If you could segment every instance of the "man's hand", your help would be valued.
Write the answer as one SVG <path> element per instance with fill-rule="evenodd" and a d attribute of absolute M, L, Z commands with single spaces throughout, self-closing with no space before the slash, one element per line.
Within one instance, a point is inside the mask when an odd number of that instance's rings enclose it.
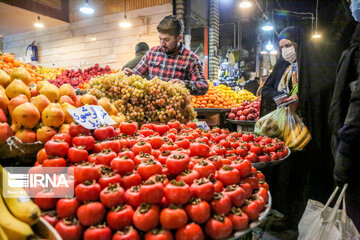
<path fill-rule="evenodd" d="M 128 76 L 130 76 L 134 74 L 134 71 L 129 68 L 126 68 L 122 71 Z"/>
<path fill-rule="evenodd" d="M 179 79 L 174 79 L 170 80 L 171 83 L 175 83 L 182 84 L 184 86 L 186 86 L 185 82 Z"/>

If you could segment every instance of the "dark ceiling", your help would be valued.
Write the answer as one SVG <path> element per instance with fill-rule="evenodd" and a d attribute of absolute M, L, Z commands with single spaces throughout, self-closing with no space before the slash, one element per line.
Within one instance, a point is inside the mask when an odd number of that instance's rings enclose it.
<path fill-rule="evenodd" d="M 256 40 L 259 34 L 265 43 L 270 39 L 276 41 L 276 34 L 264 34 L 260 29 L 263 17 L 260 10 L 254 3 L 255 0 L 250 0 L 253 4 L 252 9 L 240 9 L 238 5 L 242 0 L 219 0 L 220 8 L 220 24 L 227 24 L 220 27 L 220 50 L 226 50 L 233 47 L 234 38 L 233 23 L 237 25 L 240 20 L 242 28 L 242 42 L 243 48 L 247 49 L 250 53 L 254 51 Z M 315 17 L 316 0 L 257 0 L 262 8 L 270 19 L 273 20 L 277 33 L 287 27 L 293 25 L 301 26 L 307 35 L 311 37 L 311 16 L 298 14 L 293 12 L 312 12 Z M 349 13 L 349 9 L 346 0 L 319 0 L 318 15 L 318 30 L 323 36 L 322 40 L 334 38 L 345 38 L 350 36 L 354 24 L 349 27 L 349 22 L 355 23 Z M 203 39 L 203 33 L 202 29 L 194 29 L 192 32 L 192 41 L 200 43 Z M 279 12 L 276 10 L 285 10 L 285 12 Z"/>
<path fill-rule="evenodd" d="M 252 9 L 240 9 L 239 4 L 242 0 L 219 0 L 220 8 L 220 44 L 219 53 L 223 58 L 226 54 L 227 50 L 234 47 L 234 22 L 237 29 L 240 20 L 242 28 L 242 49 L 244 49 L 249 53 L 249 57 L 243 58 L 249 66 L 253 69 L 255 68 L 256 44 L 258 37 L 262 40 L 263 46 L 271 39 L 276 46 L 277 42 L 277 37 L 275 33 L 264 33 L 260 28 L 263 23 L 263 15 L 259 9 L 254 3 L 255 0 L 250 0 L 253 4 Z M 338 56 L 348 44 L 355 27 L 356 23 L 352 18 L 347 0 L 319 0 L 318 15 L 318 31 L 323 37 L 317 41 L 318 46 L 332 45 L 329 49 L 336 49 Z M 312 29 L 311 16 L 293 13 L 296 12 L 312 12 L 315 17 L 316 4 L 316 0 L 257 0 L 262 8 L 273 22 L 277 33 L 289 26 L 295 25 L 303 28 L 306 36 L 311 37 L 312 33 Z M 197 49 L 203 42 L 203 28 L 192 29 L 192 50 Z M 285 12 L 280 12 L 276 10 L 285 10 Z M 237 49 L 237 35 L 235 45 Z"/>

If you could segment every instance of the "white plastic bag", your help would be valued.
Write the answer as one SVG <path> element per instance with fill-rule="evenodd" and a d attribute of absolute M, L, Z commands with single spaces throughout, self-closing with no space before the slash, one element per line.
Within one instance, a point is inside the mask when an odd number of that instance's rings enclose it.
<path fill-rule="evenodd" d="M 325 206 L 321 203 L 310 199 L 308 202 L 307 206 L 298 226 L 299 234 L 298 240 L 360 240 L 360 235 L 350 218 L 346 214 L 345 195 L 345 191 L 347 187 L 347 184 L 345 184 L 338 198 L 334 208 L 328 207 L 334 198 L 339 188 L 337 187 L 328 200 Z M 342 202 L 343 209 L 339 209 L 341 202 Z"/>

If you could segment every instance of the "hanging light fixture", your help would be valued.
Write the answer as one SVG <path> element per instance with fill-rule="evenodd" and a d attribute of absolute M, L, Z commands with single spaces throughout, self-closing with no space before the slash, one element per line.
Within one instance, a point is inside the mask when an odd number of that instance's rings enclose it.
<path fill-rule="evenodd" d="M 269 51 L 273 50 L 274 47 L 270 40 L 269 40 L 266 46 L 265 47 L 267 51 Z"/>
<path fill-rule="evenodd" d="M 321 35 L 315 32 L 312 36 L 313 39 L 321 38 Z"/>
<path fill-rule="evenodd" d="M 318 30 L 317 26 L 318 28 L 318 0 L 317 0 L 316 5 L 316 10 L 315 25 L 315 31 L 312 36 L 313 39 L 316 39 L 321 38 L 321 34 L 319 34 L 317 30 Z"/>
<path fill-rule="evenodd" d="M 262 30 L 265 31 L 272 31 L 274 29 L 273 25 L 268 22 L 267 24 L 266 22 L 266 24 L 262 26 Z"/>
<path fill-rule="evenodd" d="M 85 4 L 83 5 L 79 8 L 80 12 L 82 12 L 84 14 L 93 14 L 95 12 L 94 8 L 93 8 L 89 5 L 88 0 L 85 0 Z"/>
<path fill-rule="evenodd" d="M 36 28 L 43 28 L 44 26 L 40 19 L 40 15 L 39 17 L 38 15 L 37 20 L 34 25 Z"/>
<path fill-rule="evenodd" d="M 251 2 L 248 1 L 250 0 L 242 0 L 242 1 L 239 6 L 241 7 L 239 8 L 250 8 L 252 6 Z"/>
<path fill-rule="evenodd" d="M 124 19 L 119 23 L 120 27 L 124 28 L 128 28 L 132 26 L 131 22 L 127 20 L 126 9 L 126 0 L 123 2 L 125 3 L 124 6 L 124 10 L 125 16 L 124 14 Z"/>

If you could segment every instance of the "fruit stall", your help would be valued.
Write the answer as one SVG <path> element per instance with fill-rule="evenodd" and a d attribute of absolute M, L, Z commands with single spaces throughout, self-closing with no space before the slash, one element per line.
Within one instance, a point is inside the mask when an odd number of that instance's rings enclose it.
<path fill-rule="evenodd" d="M 209 90 L 205 95 L 201 96 L 193 96 L 191 104 L 194 106 L 195 110 L 198 114 L 197 119 L 204 121 L 210 126 L 214 126 L 229 127 L 226 122 L 237 125 L 236 124 L 226 120 L 252 121 L 255 120 L 258 116 L 255 111 L 253 112 L 249 110 L 249 115 L 248 119 L 246 114 L 243 120 L 243 114 L 235 115 L 238 111 L 234 110 L 236 106 L 240 105 L 240 109 L 248 105 L 255 106 L 255 102 L 259 102 L 255 96 L 251 93 L 246 90 L 234 91 L 229 87 L 222 85 L 214 86 L 212 82 L 209 82 Z"/>
<path fill-rule="evenodd" d="M 226 118 L 230 121 L 254 121 L 258 119 L 259 100 L 247 91 L 236 92 L 224 86 L 213 86 L 210 81 L 207 95 L 192 97 L 184 86 L 162 81 L 156 78 L 149 81 L 138 76 L 126 76 L 123 72 L 96 65 L 85 70 L 49 69 L 26 65 L 4 54 L 0 58 L 2 64 L 0 70 L 0 191 L 4 187 L 9 171 L 16 166 L 29 166 L 28 174 L 43 173 L 49 168 L 65 169 L 67 187 L 61 186 L 50 188 L 40 187 L 7 187 L 13 195 L 0 197 L 0 239 L 27 239 L 31 237 L 53 239 L 108 239 L 240 239 L 266 219 L 271 207 L 272 200 L 269 187 L 260 169 L 270 164 L 278 164 L 289 156 L 290 150 L 282 140 L 243 131 L 232 131 L 217 127 L 208 130 L 198 127 L 198 120 L 210 121 L 209 116 L 224 115 L 209 125 L 223 126 Z M 102 110 L 101 115 L 94 110 L 93 116 L 85 112 L 96 107 Z M 99 122 L 90 128 L 85 126 L 92 121 Z M 74 189 L 72 195 L 63 195 L 70 188 Z M 75 115 L 79 109 L 83 111 L 82 115 Z"/>

